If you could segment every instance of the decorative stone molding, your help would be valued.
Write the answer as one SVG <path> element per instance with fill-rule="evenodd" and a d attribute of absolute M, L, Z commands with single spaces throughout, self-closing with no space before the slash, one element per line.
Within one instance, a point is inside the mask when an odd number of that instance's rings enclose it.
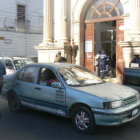
<path fill-rule="evenodd" d="M 66 55 L 67 61 L 68 63 L 72 63 L 72 46 L 71 45 L 67 46 L 69 45 L 65 46 L 64 47 L 64 52 Z"/>
<path fill-rule="evenodd" d="M 16 0 L 16 2 L 17 4 L 26 5 L 28 4 L 30 0 Z"/>
<path fill-rule="evenodd" d="M 123 55 L 124 63 L 124 67 L 127 68 L 130 66 L 130 63 L 133 58 L 133 55 L 139 53 L 140 55 L 140 41 L 129 41 L 127 42 L 120 42 L 119 45 L 123 47 Z"/>
<path fill-rule="evenodd" d="M 140 41 L 129 41 L 125 42 L 119 42 L 119 45 L 123 47 L 134 47 L 139 46 L 140 48 Z"/>
<path fill-rule="evenodd" d="M 60 46 L 62 47 L 55 46 L 55 44 L 48 44 L 50 45 L 40 46 L 35 46 L 36 51 L 37 49 L 38 57 L 38 62 L 43 63 L 47 63 L 45 62 L 50 63 L 50 62 L 53 63 L 54 61 L 54 59 L 56 55 L 57 52 L 58 54 L 58 51 L 61 51 L 62 56 L 64 56 L 64 47 Z"/>
<path fill-rule="evenodd" d="M 72 48 L 72 54 L 73 58 L 72 61 L 74 65 L 76 62 L 76 58 L 78 49 L 78 45 L 73 45 Z"/>
<path fill-rule="evenodd" d="M 123 5 L 129 2 L 129 0 L 121 0 L 121 2 Z"/>

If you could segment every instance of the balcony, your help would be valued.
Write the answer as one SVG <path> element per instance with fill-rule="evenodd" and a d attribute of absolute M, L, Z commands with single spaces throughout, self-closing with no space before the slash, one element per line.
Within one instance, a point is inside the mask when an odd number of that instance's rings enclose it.
<path fill-rule="evenodd" d="M 30 27 L 30 21 L 28 20 L 15 20 L 16 24 L 16 30 L 19 31 L 24 31 L 25 32 L 29 31 Z"/>
<path fill-rule="evenodd" d="M 20 20 L 9 18 L 3 18 L 5 19 L 0 19 L 0 30 L 3 31 L 1 30 L 6 31 L 4 30 L 15 32 L 20 32 L 29 33 L 42 34 L 43 30 L 43 25 L 41 20 L 40 19 L 39 23 L 34 23 L 28 20 Z"/>

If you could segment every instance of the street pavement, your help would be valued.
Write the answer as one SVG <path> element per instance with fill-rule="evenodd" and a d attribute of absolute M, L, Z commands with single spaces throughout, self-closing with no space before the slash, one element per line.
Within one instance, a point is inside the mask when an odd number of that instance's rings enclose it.
<path fill-rule="evenodd" d="M 8 105 L 6 100 L 0 98 L 0 111 L 2 115 L 1 117 L 0 115 L 0 140 L 139 140 L 140 138 L 140 117 L 139 117 L 131 122 L 128 123 L 120 126 L 114 127 L 109 127 L 97 126 L 96 130 L 93 134 L 89 135 L 82 134 L 75 130 L 72 124 L 70 119 L 66 119 L 62 117 L 60 117 L 43 112 L 35 111 L 37 110 L 28 109 L 24 109 L 19 113 L 14 113 L 9 110 Z"/>

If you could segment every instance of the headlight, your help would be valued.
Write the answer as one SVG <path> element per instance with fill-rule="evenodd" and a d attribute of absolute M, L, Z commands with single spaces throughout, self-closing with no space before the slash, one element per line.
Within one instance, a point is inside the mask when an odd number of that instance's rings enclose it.
<path fill-rule="evenodd" d="M 103 107 L 106 109 L 112 109 L 117 108 L 122 106 L 122 102 L 120 101 L 115 101 L 111 102 L 105 102 L 103 103 Z"/>
<path fill-rule="evenodd" d="M 138 93 L 136 95 L 138 100 L 139 98 L 140 100 L 140 94 Z"/>

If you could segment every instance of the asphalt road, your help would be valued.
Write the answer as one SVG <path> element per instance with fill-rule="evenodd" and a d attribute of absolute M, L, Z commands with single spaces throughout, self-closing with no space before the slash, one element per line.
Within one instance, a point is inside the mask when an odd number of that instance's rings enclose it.
<path fill-rule="evenodd" d="M 7 101 L 4 100 L 0 98 L 0 111 L 2 115 L 1 117 L 0 115 L 0 140 L 140 140 L 140 117 L 133 121 L 118 127 L 108 127 L 98 126 L 96 130 L 93 134 L 89 135 L 82 134 L 77 131 L 74 129 L 70 119 L 67 119 L 53 115 L 46 113 L 30 109 L 24 109 L 22 112 L 18 113 L 14 113 L 9 110 L 8 106 Z"/>

